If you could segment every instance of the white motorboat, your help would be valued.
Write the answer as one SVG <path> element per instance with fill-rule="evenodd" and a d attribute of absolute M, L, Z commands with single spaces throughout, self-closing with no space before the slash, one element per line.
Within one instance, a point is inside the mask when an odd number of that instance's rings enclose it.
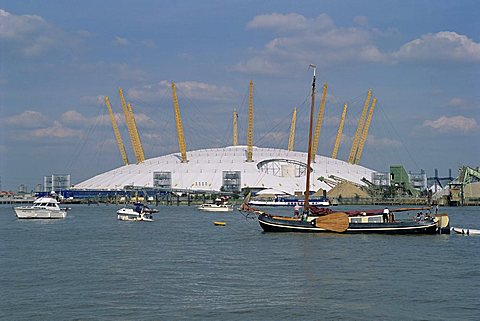
<path fill-rule="evenodd" d="M 45 197 L 41 197 L 35 200 L 32 206 L 24 206 L 14 207 L 17 218 L 22 219 L 61 219 L 66 217 L 68 208 L 60 208 L 57 199 L 47 196 Z"/>
<path fill-rule="evenodd" d="M 117 216 L 118 220 L 127 221 L 140 221 L 153 222 L 154 220 L 152 214 L 159 211 L 155 209 L 151 209 L 144 205 L 140 203 L 136 203 L 135 208 L 131 208 L 127 207 L 119 209 L 117 212 Z"/>
<path fill-rule="evenodd" d="M 197 209 L 201 211 L 216 212 L 226 212 L 233 211 L 233 206 L 227 204 L 221 203 L 223 204 L 206 203 L 198 206 Z"/>

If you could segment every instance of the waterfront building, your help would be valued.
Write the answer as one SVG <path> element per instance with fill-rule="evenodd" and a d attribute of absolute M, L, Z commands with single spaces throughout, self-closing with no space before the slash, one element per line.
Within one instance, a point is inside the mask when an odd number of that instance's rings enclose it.
<path fill-rule="evenodd" d="M 90 178 L 74 186 L 72 190 L 107 190 L 112 191 L 133 188 L 150 188 L 180 190 L 196 192 L 238 192 L 246 188 L 254 189 L 273 188 L 289 194 L 300 194 L 304 193 L 306 170 L 306 153 L 281 149 L 253 147 L 252 156 L 252 161 L 247 161 L 247 146 L 230 146 L 223 148 L 202 149 L 187 152 L 188 162 L 182 161 L 181 153 L 173 153 L 168 155 L 147 159 L 137 164 L 125 165 Z M 315 191 L 322 189 L 327 191 L 333 188 L 323 178 L 334 177 L 334 181 L 348 181 L 364 186 L 363 178 L 371 178 L 374 171 L 360 165 L 353 164 L 337 159 L 316 155 L 315 161 L 311 165 L 311 190 Z"/>

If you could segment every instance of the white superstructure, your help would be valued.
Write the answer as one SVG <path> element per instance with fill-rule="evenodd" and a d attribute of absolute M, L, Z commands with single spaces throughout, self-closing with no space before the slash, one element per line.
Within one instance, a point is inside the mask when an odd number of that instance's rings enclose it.
<path fill-rule="evenodd" d="M 204 149 L 187 152 L 188 162 L 182 164 L 180 154 L 176 153 L 148 159 L 139 164 L 132 164 L 120 167 L 93 177 L 76 185 L 74 189 L 122 190 L 125 186 L 156 187 L 202 191 L 239 190 L 246 187 L 253 188 L 273 188 L 289 194 L 300 193 L 304 191 L 306 170 L 306 161 L 307 153 L 301 152 L 289 151 L 282 149 L 253 147 L 253 162 L 247 162 L 247 146 L 230 146 L 223 148 Z M 362 178 L 370 179 L 374 171 L 359 165 L 350 164 L 344 161 L 327 157 L 316 155 L 314 164 L 312 162 L 311 190 L 317 190 L 321 188 L 328 191 L 332 188 L 323 181 L 318 180 L 319 176 L 327 178 L 331 175 L 354 183 L 363 185 Z"/>
<path fill-rule="evenodd" d="M 59 202 L 55 198 L 49 197 L 40 197 L 34 201 L 33 206 L 26 206 L 14 207 L 14 211 L 19 219 L 56 219 L 65 218 L 67 214 L 67 208 L 59 208 Z"/>

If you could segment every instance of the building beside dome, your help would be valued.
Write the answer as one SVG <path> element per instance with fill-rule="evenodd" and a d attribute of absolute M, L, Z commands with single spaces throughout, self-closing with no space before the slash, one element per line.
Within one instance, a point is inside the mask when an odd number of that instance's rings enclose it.
<path fill-rule="evenodd" d="M 307 153 L 270 148 L 253 147 L 253 156 L 252 161 L 247 161 L 247 146 L 231 146 L 223 148 L 202 149 L 187 152 L 188 162 L 183 162 L 180 153 L 173 153 L 168 155 L 147 159 L 140 163 L 122 166 L 107 172 L 97 175 L 74 186 L 73 190 L 97 190 L 110 191 L 123 190 L 127 188 L 149 188 L 171 190 L 181 190 L 195 192 L 240 192 L 243 188 L 258 189 L 271 188 L 290 194 L 301 194 L 305 191 L 306 165 Z M 315 191 L 322 189 L 328 191 L 333 187 L 328 178 L 334 177 L 337 181 L 347 181 L 364 186 L 363 178 L 370 180 L 374 171 L 362 166 L 348 163 L 344 161 L 317 155 L 311 165 L 311 190 Z"/>

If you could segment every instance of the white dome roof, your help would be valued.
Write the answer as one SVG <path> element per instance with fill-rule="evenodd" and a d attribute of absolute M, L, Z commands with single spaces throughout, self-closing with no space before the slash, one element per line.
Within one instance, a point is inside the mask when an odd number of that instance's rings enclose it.
<path fill-rule="evenodd" d="M 305 191 L 305 174 L 307 153 L 291 151 L 281 149 L 253 147 L 253 162 L 246 162 L 247 146 L 232 146 L 224 148 L 205 149 L 187 152 L 188 163 L 181 163 L 181 158 L 179 152 L 146 160 L 139 164 L 132 164 L 120 167 L 93 177 L 76 185 L 73 189 L 102 190 L 121 190 L 125 186 L 154 187 L 153 172 L 171 173 L 171 189 L 177 189 L 207 191 L 219 191 L 223 184 L 223 175 L 225 171 L 235 171 L 239 173 L 241 188 L 247 187 L 254 188 L 273 188 L 291 194 Z M 324 182 L 318 180 L 319 177 L 328 177 L 332 175 L 355 183 L 364 185 L 361 179 L 365 177 L 370 180 L 373 170 L 332 158 L 316 155 L 315 162 L 311 164 L 312 172 L 310 189 L 315 191 L 321 188 L 328 191 L 331 187 Z"/>

